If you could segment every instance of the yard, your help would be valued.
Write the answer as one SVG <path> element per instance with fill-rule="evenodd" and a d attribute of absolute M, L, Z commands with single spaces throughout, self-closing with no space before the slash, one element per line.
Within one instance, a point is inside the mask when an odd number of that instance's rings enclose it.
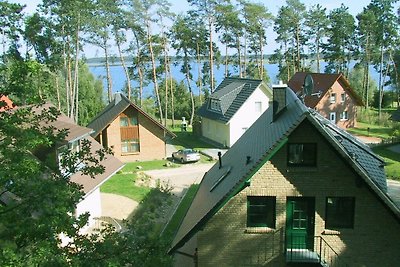
<path fill-rule="evenodd" d="M 384 159 L 386 164 L 385 168 L 385 172 L 387 176 L 388 179 L 391 179 L 400 181 L 400 153 L 395 152 L 391 150 L 390 150 L 388 145 L 383 145 L 385 146 L 377 146 L 372 148 L 373 151 Z"/>

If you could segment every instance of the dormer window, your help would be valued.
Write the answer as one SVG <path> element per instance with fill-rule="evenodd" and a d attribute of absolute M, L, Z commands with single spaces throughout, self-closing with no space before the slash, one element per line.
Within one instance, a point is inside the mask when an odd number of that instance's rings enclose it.
<path fill-rule="evenodd" d="M 221 111 L 220 101 L 216 99 L 210 99 L 210 103 L 209 108 L 214 111 L 218 111 L 217 112 Z"/>
<path fill-rule="evenodd" d="M 73 141 L 69 143 L 68 144 L 68 150 L 71 152 L 79 152 L 80 150 L 80 140 L 76 140 L 74 141 Z"/>

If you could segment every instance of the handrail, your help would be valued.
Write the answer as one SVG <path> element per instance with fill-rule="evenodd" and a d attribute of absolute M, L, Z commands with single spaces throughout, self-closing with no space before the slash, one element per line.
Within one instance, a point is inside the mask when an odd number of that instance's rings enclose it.
<path fill-rule="evenodd" d="M 331 246 L 322 236 L 317 236 L 314 238 L 319 238 L 320 242 L 319 243 L 319 249 L 320 263 L 326 264 L 327 266 L 334 267 L 349 267 L 349 265 L 340 258 L 340 256 Z M 329 250 L 327 251 L 325 250 L 326 246 Z M 333 255 L 330 254 L 333 253 Z"/>
<path fill-rule="evenodd" d="M 286 262 L 299 262 L 318 263 L 322 266 L 327 267 L 350 267 L 340 256 L 326 240 L 321 236 L 315 236 L 308 238 L 303 237 L 305 236 L 288 235 L 290 236 L 286 236 Z"/>

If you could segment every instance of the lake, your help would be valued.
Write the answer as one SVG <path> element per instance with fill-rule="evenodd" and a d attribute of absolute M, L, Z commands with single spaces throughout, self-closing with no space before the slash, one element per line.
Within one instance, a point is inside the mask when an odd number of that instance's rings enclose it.
<path fill-rule="evenodd" d="M 121 65 L 112 65 L 110 69 L 112 81 L 112 88 L 114 92 L 122 91 L 126 84 L 126 79 L 125 74 Z M 271 83 L 276 85 L 279 81 L 276 77 L 279 72 L 278 64 L 265 64 L 265 68 L 270 78 Z M 90 71 L 97 77 L 103 80 L 105 90 L 107 90 L 106 73 L 104 66 L 89 66 Z M 220 67 L 214 67 L 214 73 L 216 82 L 216 86 L 221 83 L 224 78 L 224 71 L 225 69 L 223 65 L 218 66 Z M 171 65 L 173 77 L 179 82 L 185 79 L 184 74 L 180 73 L 181 65 Z M 153 92 L 153 83 L 151 83 L 145 87 L 143 93 L 144 97 L 152 96 Z M 379 73 L 372 67 L 370 67 L 371 75 L 378 85 L 379 77 Z M 197 64 L 192 64 L 193 81 L 197 79 L 197 72 L 198 74 Z M 198 95 L 198 89 L 194 82 L 193 82 L 192 86 L 194 93 Z M 237 73 L 233 66 L 229 66 L 229 71 L 232 73 Z M 324 69 L 327 64 L 326 62 L 321 62 L 321 69 Z M 138 86 L 138 81 L 131 81 L 132 86 Z M 350 68 L 353 68 L 356 62 L 352 61 L 350 64 Z"/>

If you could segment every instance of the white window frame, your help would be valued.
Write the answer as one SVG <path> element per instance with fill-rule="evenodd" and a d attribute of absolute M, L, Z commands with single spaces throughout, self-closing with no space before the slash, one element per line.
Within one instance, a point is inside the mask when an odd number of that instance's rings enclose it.
<path fill-rule="evenodd" d="M 341 121 L 345 121 L 348 120 L 348 111 L 346 110 L 347 111 L 343 111 L 340 115 L 340 119 Z"/>
<path fill-rule="evenodd" d="M 330 98 L 330 103 L 332 104 L 336 103 L 336 95 L 337 97 L 336 93 L 331 93 Z"/>
<path fill-rule="evenodd" d="M 257 113 L 261 113 L 262 111 L 262 101 L 255 101 L 255 112 Z"/>
<path fill-rule="evenodd" d="M 329 121 L 334 122 L 332 123 L 336 123 L 336 112 L 330 112 L 329 115 Z"/>
<path fill-rule="evenodd" d="M 220 102 L 219 100 L 214 99 L 210 99 L 210 109 L 214 111 L 221 111 Z"/>
<path fill-rule="evenodd" d="M 341 93 L 341 103 L 344 103 L 346 98 L 346 93 L 342 92 L 344 93 Z"/>

